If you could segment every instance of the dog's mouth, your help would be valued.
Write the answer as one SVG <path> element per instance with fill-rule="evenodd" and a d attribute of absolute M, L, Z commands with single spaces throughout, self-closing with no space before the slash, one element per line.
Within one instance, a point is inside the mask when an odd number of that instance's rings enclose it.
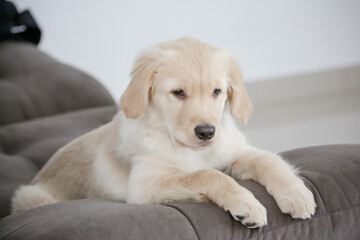
<path fill-rule="evenodd" d="M 198 146 L 203 147 L 208 146 L 212 144 L 212 141 L 210 140 L 204 140 L 200 141 Z"/>
<path fill-rule="evenodd" d="M 182 147 L 191 148 L 199 148 L 199 149 L 212 145 L 213 141 L 211 140 L 201 140 L 193 142 L 189 144 L 190 143 L 184 143 L 186 142 L 182 141 L 179 139 L 174 138 L 176 144 Z"/>

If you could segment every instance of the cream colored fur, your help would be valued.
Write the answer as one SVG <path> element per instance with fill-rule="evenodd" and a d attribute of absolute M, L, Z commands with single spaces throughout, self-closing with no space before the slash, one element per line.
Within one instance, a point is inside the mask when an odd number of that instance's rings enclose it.
<path fill-rule="evenodd" d="M 247 121 L 251 113 L 252 105 L 243 83 L 240 69 L 233 57 L 226 52 L 191 38 L 184 38 L 151 47 L 141 53 L 135 62 L 132 72 L 132 79 L 120 102 L 121 109 L 111 122 L 71 142 L 59 150 L 48 162 L 35 178 L 29 186 L 23 186 L 16 191 L 12 203 L 13 213 L 56 202 L 82 198 L 100 198 L 124 201 L 131 203 L 162 203 L 170 201 L 190 199 L 197 201 L 210 200 L 231 213 L 233 217 L 249 227 L 258 227 L 267 224 L 266 210 L 251 192 L 239 185 L 234 179 L 253 179 L 264 185 L 277 202 L 282 212 L 289 213 L 295 218 L 309 219 L 315 210 L 315 202 L 312 194 L 281 157 L 249 146 L 233 120 Z M 194 132 L 195 127 L 204 124 L 216 126 L 215 136 L 210 140 L 200 140 Z M 183 90 L 184 96 L 177 96 L 173 90 Z M 214 89 L 220 89 L 220 94 L 214 94 Z"/>

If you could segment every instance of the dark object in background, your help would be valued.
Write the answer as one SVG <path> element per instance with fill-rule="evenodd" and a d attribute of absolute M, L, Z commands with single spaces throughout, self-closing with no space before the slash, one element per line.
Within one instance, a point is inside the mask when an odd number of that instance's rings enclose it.
<path fill-rule="evenodd" d="M 41 36 L 41 31 L 31 14 L 27 9 L 21 13 L 19 13 L 13 3 L 4 0 L 0 0 L 0 41 L 8 40 L 21 41 L 26 41 L 31 42 L 35 44 L 39 43 Z"/>

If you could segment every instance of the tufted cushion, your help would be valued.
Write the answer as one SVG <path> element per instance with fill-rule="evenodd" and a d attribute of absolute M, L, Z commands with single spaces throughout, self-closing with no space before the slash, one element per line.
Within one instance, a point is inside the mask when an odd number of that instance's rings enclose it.
<path fill-rule="evenodd" d="M 15 189 L 21 184 L 29 183 L 39 170 L 57 149 L 79 136 L 110 121 L 115 114 L 117 110 L 115 106 L 100 107 L 75 111 L 64 114 L 8 125 L 0 128 L 0 133 L 1 145 L 3 149 L 0 153 L 0 217 L 10 214 L 10 199 Z"/>
<path fill-rule="evenodd" d="M 104 87 L 94 79 L 86 74 L 69 66 L 60 63 L 37 49 L 35 45 L 29 43 L 15 42 L 0 42 L 0 126 L 13 123 L 56 114 L 87 108 L 109 105 L 114 103 L 113 99 Z"/>
<path fill-rule="evenodd" d="M 85 133 L 111 120 L 116 111 L 115 103 L 110 95 L 103 86 L 90 76 L 69 66 L 60 63 L 37 49 L 35 45 L 19 42 L 0 42 L 0 217 L 10 214 L 10 199 L 14 191 L 20 184 L 29 183 L 38 171 L 56 150 L 76 137 Z"/>
<path fill-rule="evenodd" d="M 336 239 L 357 240 L 360 236 L 360 145 L 334 145 L 328 146 L 312 147 L 289 151 L 282 154 L 290 162 L 301 169 L 300 174 L 309 188 L 313 192 L 318 206 L 316 214 L 310 221 L 294 220 L 289 216 L 281 213 L 274 200 L 261 185 L 251 180 L 238 182 L 250 190 L 268 210 L 268 225 L 260 229 L 251 230 L 232 219 L 230 215 L 218 207 L 211 203 L 176 202 L 165 205 L 140 205 L 126 204 L 114 201 L 89 199 L 64 202 L 37 208 L 28 211 L 3 218 L 0 222 L 0 239 L 73 239 L 160 239 L 202 239 L 206 240 L 217 239 L 300 239 Z"/>

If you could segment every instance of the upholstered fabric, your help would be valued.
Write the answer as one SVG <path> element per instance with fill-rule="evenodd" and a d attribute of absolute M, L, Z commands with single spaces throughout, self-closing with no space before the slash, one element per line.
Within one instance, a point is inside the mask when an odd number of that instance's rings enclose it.
<path fill-rule="evenodd" d="M 57 61 L 40 51 L 33 44 L 22 42 L 0 42 L 0 218 L 9 214 L 10 198 L 15 188 L 22 184 L 27 183 L 34 177 L 37 172 L 58 148 L 75 138 L 111 120 L 117 109 L 114 100 L 103 86 L 92 77 L 78 70 Z"/>
<path fill-rule="evenodd" d="M 307 148 L 290 151 L 282 154 L 290 162 L 301 169 L 300 173 L 307 185 L 313 192 L 318 206 L 316 214 L 311 220 L 294 220 L 289 216 L 282 214 L 273 199 L 262 186 L 252 181 L 240 181 L 239 183 L 253 192 L 268 211 L 268 225 L 260 229 L 248 229 L 239 223 L 233 220 L 231 216 L 218 207 L 211 203 L 176 202 L 165 205 L 137 205 L 105 200 L 86 199 L 59 203 L 34 209 L 18 214 L 6 217 L 0 220 L 0 239 L 22 239 L 31 237 L 27 239 L 130 239 L 290 239 L 340 239 L 355 240 L 360 238 L 360 193 L 359 189 L 360 165 L 360 145 L 333 145 Z"/>
<path fill-rule="evenodd" d="M 66 112 L 88 108 L 115 104 L 107 90 L 97 81 L 85 73 L 75 69 L 67 65 L 62 64 L 45 54 L 41 52 L 31 43 L 8 42 L 0 42 L 0 126 L 41 117 L 49 116 Z"/>
<path fill-rule="evenodd" d="M 34 45 L 19 43 L 0 43 L 0 219 L 0 239 L 60 239 L 111 239 L 208 239 L 327 239 L 351 240 L 360 239 L 360 145 L 337 145 L 312 147 L 288 151 L 281 154 L 288 161 L 299 169 L 299 174 L 307 186 L 313 193 L 318 206 L 315 216 L 310 220 L 294 220 L 289 216 L 281 213 L 274 200 L 260 184 L 250 180 L 238 182 L 249 189 L 268 210 L 268 225 L 262 228 L 250 230 L 238 222 L 234 221 L 231 216 L 220 208 L 211 203 L 176 202 L 163 205 L 137 205 L 107 200 L 89 199 L 64 202 L 41 207 L 10 216 L 10 199 L 16 187 L 28 183 L 56 150 L 76 137 L 109 121 L 117 111 L 116 105 L 105 89 L 96 81 L 84 73 L 56 61 L 36 49 Z"/>
<path fill-rule="evenodd" d="M 19 185 L 29 183 L 39 170 L 57 149 L 79 136 L 110 121 L 116 111 L 116 106 L 106 106 L 76 111 L 44 118 L 36 119 L 20 123 L 6 125 L 0 128 L 1 149 L 0 154 L 0 217 L 5 216 L 10 213 L 10 199 L 13 192 Z"/>

